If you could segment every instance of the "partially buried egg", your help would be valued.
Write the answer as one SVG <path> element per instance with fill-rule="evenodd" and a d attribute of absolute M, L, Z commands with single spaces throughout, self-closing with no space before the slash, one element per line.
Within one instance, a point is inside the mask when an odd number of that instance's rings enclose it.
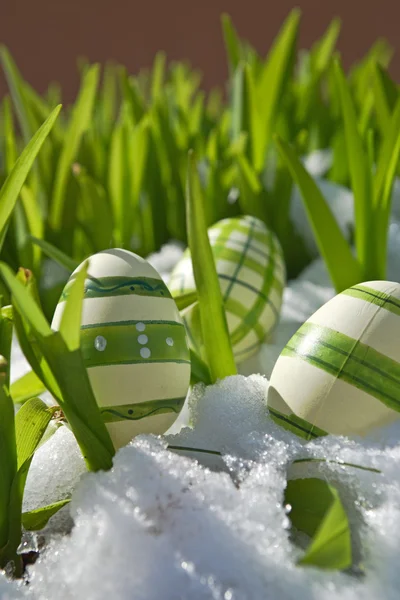
<path fill-rule="evenodd" d="M 327 433 L 347 435 L 365 435 L 375 428 L 389 424 L 399 418 L 400 404 L 400 284 L 386 281 L 374 281 L 356 285 L 340 293 L 314 313 L 299 329 L 283 350 L 275 365 L 271 377 L 267 400 L 271 415 L 276 421 L 302 436 L 309 439 Z"/>
<path fill-rule="evenodd" d="M 236 362 L 241 362 L 255 353 L 274 328 L 279 316 L 286 273 L 282 250 L 277 238 L 259 219 L 249 216 L 228 218 L 218 222 L 208 229 L 208 233 L 222 294 L 228 326 Z M 173 271 L 169 283 L 169 287 L 174 297 L 195 291 L 195 283 L 190 253 L 187 249 Z M 194 304 L 181 311 L 188 333 L 191 346 L 200 356 L 204 356 L 198 303 Z"/>
<path fill-rule="evenodd" d="M 94 394 L 101 411 L 107 418 L 109 431 L 116 448 L 123 446 L 139 433 L 164 433 L 174 422 L 184 403 L 190 380 L 190 359 L 185 330 L 174 300 L 157 271 L 144 259 L 131 252 L 120 249 L 109 249 L 90 257 L 88 273 L 85 283 L 81 328 L 81 348 Z M 67 283 L 56 309 L 52 324 L 53 329 L 58 329 L 68 294 L 78 268 Z"/>

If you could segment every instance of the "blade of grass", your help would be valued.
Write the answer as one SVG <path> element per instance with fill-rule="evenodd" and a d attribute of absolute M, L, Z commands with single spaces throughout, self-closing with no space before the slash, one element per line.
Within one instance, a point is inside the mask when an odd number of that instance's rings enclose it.
<path fill-rule="evenodd" d="M 334 62 L 334 72 L 341 103 L 343 117 L 348 160 L 354 198 L 355 210 L 355 243 L 358 257 L 363 273 L 363 279 L 373 279 L 380 276 L 374 271 L 377 269 L 375 247 L 379 240 L 375 240 L 373 227 L 371 177 L 368 158 L 363 145 L 358 129 L 355 109 L 343 71 L 337 58 Z"/>
<path fill-rule="evenodd" d="M 260 116 L 260 128 L 263 133 L 263 138 L 254 168 L 260 172 L 265 166 L 265 154 L 276 125 L 276 113 L 294 65 L 296 47 L 301 13 L 299 9 L 293 9 L 287 18 L 274 42 L 263 67 L 257 88 L 257 105 L 261 107 Z"/>
<path fill-rule="evenodd" d="M 28 512 L 22 513 L 22 524 L 24 528 L 29 531 L 37 531 L 43 529 L 47 524 L 51 517 L 52 517 L 62 508 L 70 502 L 70 499 L 65 499 L 60 501 L 59 501 L 41 508 L 35 509 Z"/>
<path fill-rule="evenodd" d="M 92 113 L 99 77 L 99 65 L 94 65 L 88 69 L 83 78 L 81 87 L 78 98 L 74 106 L 70 122 L 65 137 L 57 167 L 54 183 L 52 203 L 50 209 L 50 215 L 49 220 L 53 229 L 58 232 L 62 227 L 62 222 L 65 206 L 66 189 L 68 180 L 71 174 L 71 167 L 74 160 L 79 149 L 82 137 L 85 132 L 90 126 Z"/>
<path fill-rule="evenodd" d="M 298 479 L 289 481 L 285 493 L 285 503 L 291 506 L 289 517 L 296 528 L 313 538 L 304 556 L 300 559 L 298 564 L 303 565 L 316 566 L 327 569 L 346 569 L 352 565 L 352 554 L 350 528 L 348 519 L 336 488 L 322 480 L 314 478 L 308 479 Z"/>
<path fill-rule="evenodd" d="M 194 155 L 191 151 L 189 155 L 187 185 L 187 226 L 189 245 L 192 257 L 193 269 L 199 303 L 201 326 L 207 360 L 211 375 L 213 381 L 237 373 L 228 331 L 220 286 L 207 232 L 204 211 L 204 203 Z"/>
<path fill-rule="evenodd" d="M 82 302 L 80 301 L 84 294 L 84 288 L 88 267 L 88 262 L 86 261 L 74 276 L 74 280 L 69 292 L 70 299 L 66 304 L 62 316 L 59 330 L 68 348 L 71 352 L 78 349 L 80 345 L 80 329 L 82 310 Z"/>
<path fill-rule="evenodd" d="M 15 404 L 22 404 L 31 398 L 39 395 L 45 391 L 46 387 L 33 371 L 30 371 L 11 384 L 10 391 L 11 396 Z"/>
<path fill-rule="evenodd" d="M 276 141 L 278 149 L 299 188 L 316 241 L 326 265 L 336 291 L 339 292 L 363 280 L 361 269 L 339 227 L 329 207 L 314 180 L 305 169 L 292 148 L 285 142 L 276 136 Z"/>
<path fill-rule="evenodd" d="M 225 43 L 225 46 L 228 58 L 229 67 L 232 73 L 236 70 L 240 61 L 241 57 L 241 43 L 236 31 L 232 23 L 230 16 L 224 13 L 221 18 L 222 22 L 223 35 Z"/>
<path fill-rule="evenodd" d="M 52 259 L 63 267 L 70 272 L 72 272 L 78 267 L 79 263 L 68 256 L 63 252 L 48 242 L 43 239 L 39 239 L 31 235 L 31 242 L 39 247 L 40 247 L 47 256 Z"/>
<path fill-rule="evenodd" d="M 51 114 L 33 137 L 20 156 L 2 187 L 0 191 L 0 248 L 2 247 L 9 220 L 23 185 L 36 157 L 39 152 L 55 121 L 62 106 L 58 106 Z"/>

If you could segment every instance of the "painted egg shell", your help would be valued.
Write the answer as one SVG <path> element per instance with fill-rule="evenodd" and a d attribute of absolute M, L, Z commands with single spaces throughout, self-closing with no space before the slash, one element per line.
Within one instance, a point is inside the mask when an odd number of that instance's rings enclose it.
<path fill-rule="evenodd" d="M 128 443 L 138 433 L 164 433 L 174 422 L 184 403 L 190 380 L 190 358 L 185 329 L 175 303 L 157 271 L 144 259 L 128 251 L 120 249 L 110 249 L 94 255 L 89 260 L 89 275 L 85 282 L 81 331 L 81 348 L 94 394 L 102 413 L 106 415 L 110 434 L 117 448 Z M 74 273 L 64 290 L 54 315 L 52 327 L 58 329 Z"/>
<path fill-rule="evenodd" d="M 309 439 L 328 433 L 343 435 L 365 435 L 374 428 L 388 424 L 399 417 L 400 405 L 400 284 L 386 281 L 374 281 L 356 285 L 340 293 L 314 313 L 299 329 L 284 348 L 273 369 L 268 392 L 267 401 L 272 416 L 276 421 Z"/>
<path fill-rule="evenodd" d="M 261 220 L 249 216 L 230 218 L 218 222 L 209 228 L 208 232 L 224 302 L 227 320 L 236 362 L 240 363 L 256 352 L 261 344 L 272 331 L 278 319 L 285 280 L 285 265 L 282 250 L 276 237 Z M 188 248 L 170 276 L 169 287 L 173 296 L 195 291 L 195 284 L 190 253 Z M 191 345 L 196 352 L 203 355 L 200 319 L 198 305 L 194 304 L 181 312 L 187 329 Z"/>

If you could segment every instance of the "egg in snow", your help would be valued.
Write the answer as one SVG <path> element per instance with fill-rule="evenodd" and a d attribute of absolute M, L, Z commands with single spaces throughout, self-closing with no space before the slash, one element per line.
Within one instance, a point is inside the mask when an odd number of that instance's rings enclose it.
<path fill-rule="evenodd" d="M 388 424 L 398 419 L 400 408 L 400 284 L 386 281 L 374 281 L 356 285 L 337 295 L 318 310 L 302 325 L 283 350 L 274 367 L 267 396 L 267 403 L 273 419 L 308 439 L 327 433 L 343 435 L 365 435 L 374 428 Z"/>
<path fill-rule="evenodd" d="M 123 446 L 139 433 L 163 434 L 172 425 L 183 406 L 190 382 L 190 358 L 185 329 L 175 303 L 167 287 L 156 270 L 144 259 L 133 253 L 122 249 L 109 249 L 90 256 L 88 273 L 85 284 L 81 326 L 81 349 L 95 397 L 102 413 L 106 418 L 108 430 L 116 448 Z M 53 318 L 52 329 L 58 329 L 68 294 L 75 275 L 82 265 L 80 265 L 66 284 Z"/>
<path fill-rule="evenodd" d="M 223 298 L 228 326 L 236 362 L 240 363 L 258 351 L 261 344 L 272 331 L 278 320 L 286 274 L 283 253 L 278 240 L 262 221 L 252 216 L 243 216 L 222 220 L 210 227 L 208 233 Z M 169 289 L 174 297 L 192 292 L 196 289 L 190 253 L 187 249 L 171 274 Z M 202 339 L 199 309 L 196 302 L 181 312 L 186 326 L 192 348 L 201 356 L 205 357 Z"/>

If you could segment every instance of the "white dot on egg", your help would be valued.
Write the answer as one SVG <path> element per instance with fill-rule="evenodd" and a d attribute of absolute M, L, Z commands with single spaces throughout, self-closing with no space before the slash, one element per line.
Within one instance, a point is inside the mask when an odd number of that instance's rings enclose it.
<path fill-rule="evenodd" d="M 142 322 L 138 322 L 136 325 L 136 327 L 137 331 L 141 331 L 140 332 L 144 331 L 146 327 L 144 323 Z"/>
<path fill-rule="evenodd" d="M 139 344 L 144 345 L 148 342 L 148 338 L 147 335 L 143 334 L 141 335 L 139 335 L 137 339 L 138 339 Z"/>
<path fill-rule="evenodd" d="M 173 338 L 169 337 L 165 339 L 167 340 L 166 341 L 167 345 L 172 346 L 174 345 L 174 341 Z"/>
<path fill-rule="evenodd" d="M 151 352 L 149 348 L 145 347 L 144 347 L 140 349 L 140 354 L 142 357 L 143 358 L 149 358 L 151 356 Z"/>
<path fill-rule="evenodd" d="M 107 345 L 107 340 L 102 336 L 100 335 L 95 338 L 94 343 L 95 349 L 99 351 L 104 351 Z"/>

